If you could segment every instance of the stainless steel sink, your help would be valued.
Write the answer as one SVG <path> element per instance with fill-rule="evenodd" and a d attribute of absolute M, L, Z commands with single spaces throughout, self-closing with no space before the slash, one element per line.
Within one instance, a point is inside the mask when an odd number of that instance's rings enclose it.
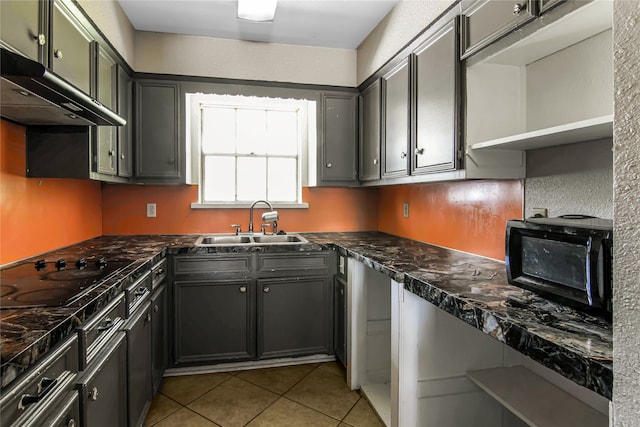
<path fill-rule="evenodd" d="M 226 234 L 213 234 L 200 236 L 195 243 L 196 246 L 246 246 L 251 245 L 255 246 L 266 245 L 289 245 L 294 244 L 307 243 L 308 240 L 297 234 L 273 235 L 256 234 L 236 235 L 224 233 Z"/>

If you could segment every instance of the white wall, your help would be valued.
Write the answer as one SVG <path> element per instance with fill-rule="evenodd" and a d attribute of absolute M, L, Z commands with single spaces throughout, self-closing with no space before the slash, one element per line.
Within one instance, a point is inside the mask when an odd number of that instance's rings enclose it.
<path fill-rule="evenodd" d="M 137 31 L 135 39 L 135 49 L 136 53 L 134 69 L 139 72 L 159 73 L 240 79 L 272 81 L 354 87 L 356 83 L 356 51 L 352 50 L 232 40 L 227 39 Z"/>

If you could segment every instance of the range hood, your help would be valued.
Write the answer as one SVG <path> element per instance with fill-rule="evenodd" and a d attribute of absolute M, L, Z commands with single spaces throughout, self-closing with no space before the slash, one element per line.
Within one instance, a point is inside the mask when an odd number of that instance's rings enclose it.
<path fill-rule="evenodd" d="M 72 125 L 83 126 L 92 125 L 121 126 L 126 124 L 126 120 L 122 118 L 65 80 L 49 70 L 41 64 L 1 47 L 0 65 L 1 77 L 0 116 L 15 122 L 26 125 Z"/>

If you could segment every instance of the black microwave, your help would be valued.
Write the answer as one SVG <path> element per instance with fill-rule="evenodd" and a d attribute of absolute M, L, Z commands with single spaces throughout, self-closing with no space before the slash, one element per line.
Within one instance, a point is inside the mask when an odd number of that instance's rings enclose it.
<path fill-rule="evenodd" d="M 612 301 L 612 220 L 572 215 L 558 218 L 532 218 L 524 220 L 511 220 L 507 222 L 506 235 L 506 252 L 505 257 L 508 280 L 510 284 L 542 294 L 547 297 L 578 308 L 592 309 L 610 316 Z"/>

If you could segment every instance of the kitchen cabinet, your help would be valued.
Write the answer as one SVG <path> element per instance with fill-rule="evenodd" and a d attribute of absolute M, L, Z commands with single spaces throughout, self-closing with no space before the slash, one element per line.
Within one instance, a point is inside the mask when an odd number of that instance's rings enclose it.
<path fill-rule="evenodd" d="M 48 20 L 46 18 L 49 5 L 48 1 L 38 0 L 2 0 L 0 3 L 0 39 L 2 45 L 29 58 L 46 64 Z"/>
<path fill-rule="evenodd" d="M 59 0 L 53 0 L 52 15 L 51 42 L 49 46 L 49 53 L 50 57 L 49 66 L 54 72 L 64 78 L 87 94 L 91 93 L 92 78 L 91 55 L 91 44 L 93 39 L 90 33 L 63 2 Z"/>
<path fill-rule="evenodd" d="M 167 270 L 166 266 L 167 262 L 165 258 L 152 268 L 152 294 L 150 299 L 152 312 L 152 361 L 151 365 L 152 375 L 153 393 L 157 392 L 160 386 L 167 363 L 168 346 L 167 333 L 167 287 L 165 278 Z"/>
<path fill-rule="evenodd" d="M 410 76 L 409 57 L 407 57 L 388 73 L 382 77 L 383 121 L 383 177 L 391 177 L 406 176 L 409 171 L 409 159 L 407 155 L 409 149 L 410 103 Z"/>
<path fill-rule="evenodd" d="M 136 114 L 135 144 L 136 160 L 135 177 L 138 182 L 178 183 L 182 177 L 181 168 L 182 157 L 179 138 L 180 118 L 179 83 L 175 82 L 155 80 L 139 80 L 136 84 L 135 98 L 136 102 Z"/>
<path fill-rule="evenodd" d="M 142 426 L 153 397 L 152 386 L 152 337 L 151 314 L 151 304 L 147 301 L 142 308 L 136 309 L 136 314 L 130 318 L 124 328 L 127 338 L 127 403 L 128 427 Z"/>
<path fill-rule="evenodd" d="M 133 92 L 133 81 L 122 66 L 118 65 L 117 70 L 117 113 L 127 121 L 126 125 L 117 128 L 117 155 L 118 153 L 117 165 L 118 175 L 122 177 L 130 177 L 133 175 L 132 148 L 132 143 L 133 139 L 132 135 L 133 123 L 133 108 L 132 104 Z"/>
<path fill-rule="evenodd" d="M 565 1 L 566 0 L 539 0 L 539 10 L 541 14 L 556 6 Z"/>
<path fill-rule="evenodd" d="M 347 365 L 347 332 L 346 327 L 347 323 L 346 319 L 347 313 L 347 284 L 345 279 L 336 276 L 334 286 L 334 352 L 338 360 L 345 366 Z"/>
<path fill-rule="evenodd" d="M 380 116 L 381 104 L 380 81 L 378 78 L 363 91 L 360 97 L 360 135 L 359 146 L 360 150 L 359 163 L 359 181 L 370 181 L 380 179 L 380 129 L 381 125 Z"/>
<path fill-rule="evenodd" d="M 322 118 L 320 122 L 322 126 L 319 136 L 319 154 L 318 169 L 320 173 L 319 185 L 354 185 L 357 181 L 357 94 L 335 95 L 323 94 L 321 104 Z"/>
<path fill-rule="evenodd" d="M 96 93 L 98 101 L 110 109 L 116 111 L 118 91 L 116 91 L 117 85 L 115 80 L 117 76 L 117 68 L 115 62 L 102 46 L 94 41 L 94 50 L 96 54 L 97 83 Z M 98 126 L 94 128 L 96 133 L 95 142 L 97 144 L 96 151 L 96 166 L 97 172 L 112 175 L 116 175 L 118 171 L 117 128 L 112 126 Z"/>
<path fill-rule="evenodd" d="M 459 163 L 458 150 L 459 134 L 458 130 L 460 105 L 459 98 L 459 79 L 458 40 L 457 19 L 454 19 L 441 30 L 428 39 L 414 51 L 415 58 L 414 63 L 414 115 L 415 137 L 412 151 L 411 174 L 436 172 L 456 169 Z"/>
<path fill-rule="evenodd" d="M 463 11 L 462 19 L 463 33 L 461 55 L 463 59 L 471 55 L 536 17 L 536 0 L 515 0 L 511 2 L 500 0 L 479 0 Z"/>

